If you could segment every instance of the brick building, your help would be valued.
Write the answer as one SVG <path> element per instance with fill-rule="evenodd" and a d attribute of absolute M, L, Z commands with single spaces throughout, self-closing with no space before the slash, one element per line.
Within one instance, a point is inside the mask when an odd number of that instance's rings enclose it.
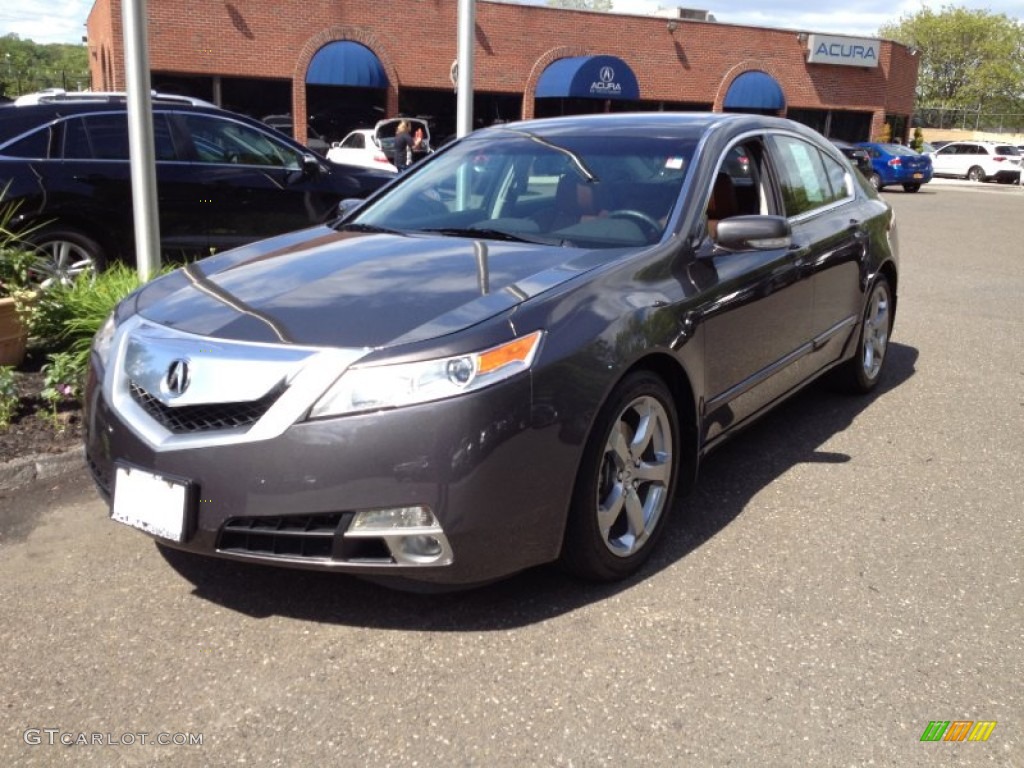
<path fill-rule="evenodd" d="M 789 116 L 837 138 L 865 141 L 889 123 L 895 137 L 905 137 L 913 109 L 918 63 L 914 50 L 890 41 L 716 23 L 700 13 L 680 10 L 671 16 L 620 15 L 478 0 L 476 7 L 474 113 L 477 124 L 565 113 L 632 110 L 672 110 L 759 111 Z M 452 72 L 457 50 L 457 0 L 420 0 L 400 3 L 386 0 L 262 0 L 161 0 L 147 4 L 152 87 L 198 96 L 257 117 L 278 113 L 312 116 L 310 125 L 333 141 L 349 130 L 398 113 L 431 116 L 438 136 L 454 131 L 456 106 Z M 87 22 L 92 84 L 97 91 L 125 89 L 121 0 L 96 0 Z M 304 139 L 308 125 L 296 120 L 295 135 Z"/>

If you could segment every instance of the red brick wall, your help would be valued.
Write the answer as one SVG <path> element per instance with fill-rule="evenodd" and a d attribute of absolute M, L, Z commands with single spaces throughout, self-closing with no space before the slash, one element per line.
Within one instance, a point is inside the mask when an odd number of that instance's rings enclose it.
<path fill-rule="evenodd" d="M 732 79 L 750 69 L 766 71 L 780 81 L 789 107 L 851 109 L 874 112 L 878 127 L 886 114 L 912 115 L 918 63 L 903 46 L 882 41 L 879 68 L 807 65 L 805 46 L 793 31 L 677 20 L 675 31 L 668 30 L 668 19 L 595 13 L 481 1 L 477 3 L 474 89 L 480 91 L 525 93 L 524 116 L 531 116 L 533 104 L 529 97 L 544 66 L 563 55 L 610 54 L 622 58 L 635 71 L 643 100 L 713 102 L 719 110 Z M 163 0 L 148 3 L 151 69 L 169 73 L 288 78 L 301 87 L 309 60 L 324 43 L 340 39 L 356 40 L 371 48 L 382 61 L 391 82 L 388 109 L 396 111 L 398 87 L 450 89 L 449 70 L 457 49 L 457 0 L 232 0 L 220 4 L 202 0 Z M 124 79 L 120 22 L 121 0 L 97 0 L 88 23 L 94 86 L 123 89 Z M 114 51 L 113 83 L 100 78 L 95 46 Z M 295 114 L 305 113 L 305 89 L 295 87 Z"/>

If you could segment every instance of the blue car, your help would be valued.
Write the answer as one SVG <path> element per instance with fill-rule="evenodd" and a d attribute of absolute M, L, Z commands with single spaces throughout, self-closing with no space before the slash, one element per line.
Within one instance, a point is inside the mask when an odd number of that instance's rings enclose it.
<path fill-rule="evenodd" d="M 877 191 L 891 185 L 902 185 L 906 192 L 917 192 L 921 186 L 931 180 L 933 173 L 932 162 L 929 156 L 917 153 L 909 147 L 903 145 L 887 143 L 861 142 L 859 146 L 864 147 L 870 154 L 873 170 L 867 177 Z"/>

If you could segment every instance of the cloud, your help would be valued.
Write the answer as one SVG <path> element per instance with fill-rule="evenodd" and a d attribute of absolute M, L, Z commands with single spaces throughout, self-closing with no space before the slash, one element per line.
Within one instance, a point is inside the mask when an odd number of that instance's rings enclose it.
<path fill-rule="evenodd" d="M 85 24 L 94 0 L 5 0 L 0 13 L 0 36 L 15 34 L 22 39 L 27 39 L 41 44 L 58 43 L 80 43 L 86 32 Z"/>
<path fill-rule="evenodd" d="M 817 8 L 806 0 L 773 0 L 769 5 L 760 0 L 614 0 L 613 13 L 651 15 L 663 8 L 698 7 L 710 11 L 719 23 L 803 30 L 822 33 L 873 36 L 883 24 L 898 22 L 902 16 L 916 13 L 926 6 L 938 12 L 948 4 L 1003 14 L 1024 22 L 1024 9 L 1020 0 L 882 0 L 848 0 L 843 5 Z M 0 36 L 12 33 L 39 43 L 78 43 L 86 33 L 85 24 L 94 0 L 4 0 L 0 12 Z M 508 0 L 533 5 L 545 5 L 547 0 Z M 309 25 L 315 25 L 318 21 L 310 18 Z"/>
<path fill-rule="evenodd" d="M 719 23 L 775 28 L 782 28 L 841 35 L 873 36 L 882 25 L 898 22 L 903 16 L 915 14 L 926 7 L 938 12 L 950 4 L 949 0 L 848 0 L 844 5 L 818 9 L 805 0 L 773 0 L 769 5 L 762 0 L 706 0 L 691 5 L 710 12 Z M 690 3 L 653 0 L 614 0 L 613 12 L 643 15 L 652 15 L 660 9 L 673 9 L 679 7 L 691 7 Z M 1022 20 L 1024 13 L 1020 0 L 961 0 L 952 4 L 975 10 L 984 10 Z"/>

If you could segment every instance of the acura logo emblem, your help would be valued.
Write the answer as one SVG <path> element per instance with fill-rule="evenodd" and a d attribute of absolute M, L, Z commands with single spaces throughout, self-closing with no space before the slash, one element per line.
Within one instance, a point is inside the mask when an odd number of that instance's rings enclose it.
<path fill-rule="evenodd" d="M 188 364 L 186 360 L 178 359 L 171 363 L 168 369 L 165 379 L 166 388 L 169 393 L 178 396 L 182 395 L 188 387 L 190 382 L 190 374 Z"/>
<path fill-rule="evenodd" d="M 604 83 L 610 83 L 614 80 L 615 76 L 614 69 L 609 66 L 605 66 L 600 69 L 599 75 L 599 79 Z"/>

